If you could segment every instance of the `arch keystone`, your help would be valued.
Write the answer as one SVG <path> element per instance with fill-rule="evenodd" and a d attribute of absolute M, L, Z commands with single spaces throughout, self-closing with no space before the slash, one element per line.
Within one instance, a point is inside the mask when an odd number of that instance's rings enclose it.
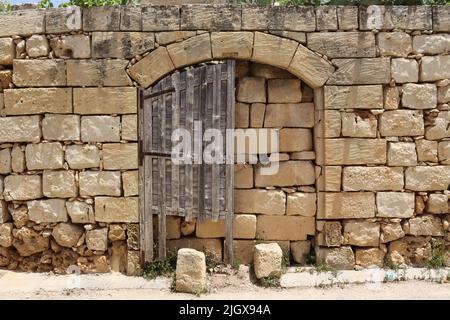
<path fill-rule="evenodd" d="M 254 36 L 252 32 L 212 32 L 211 35 L 212 52 L 214 60 L 215 59 L 232 58 L 237 59 L 250 60 L 251 58 L 253 47 L 253 40 Z"/>
<path fill-rule="evenodd" d="M 167 46 L 168 52 L 176 68 L 191 65 L 212 59 L 210 33 L 205 33 L 185 40 L 181 42 L 174 43 Z"/>
<path fill-rule="evenodd" d="M 296 41 L 291 40 L 272 35 L 259 32 L 255 32 L 255 36 L 254 43 L 252 59 L 250 60 L 258 62 L 271 65 L 280 68 L 287 69 L 293 57 L 295 52 L 298 45 Z"/>

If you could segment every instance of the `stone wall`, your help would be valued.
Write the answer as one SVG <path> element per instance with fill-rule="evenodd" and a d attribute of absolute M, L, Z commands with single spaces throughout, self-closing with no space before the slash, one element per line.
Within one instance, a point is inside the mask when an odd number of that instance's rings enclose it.
<path fill-rule="evenodd" d="M 122 271 L 134 274 L 139 263 L 138 156 L 136 120 L 138 87 L 146 87 L 178 68 L 209 60 L 231 58 L 252 62 L 239 64 L 236 127 L 281 127 L 281 173 L 272 177 L 258 176 L 258 167 L 242 166 L 236 168 L 236 205 L 235 250 L 242 262 L 250 262 L 253 244 L 257 241 L 278 241 L 286 251 L 290 249 L 295 261 L 303 263 L 308 246 L 315 245 L 317 260 L 339 268 L 366 267 L 385 263 L 423 265 L 431 258 L 431 237 L 450 242 L 448 195 L 450 180 L 450 6 L 392 7 L 374 6 L 270 7 L 214 5 L 149 6 L 138 7 L 69 8 L 15 11 L 1 14 L 0 25 L 0 244 L 0 266 L 18 270 L 66 272 L 68 266 L 78 265 L 83 272 Z M 215 251 L 220 260 L 223 252 L 222 227 L 212 223 L 193 224 L 172 217 L 168 223 L 169 248 L 188 246 Z"/>

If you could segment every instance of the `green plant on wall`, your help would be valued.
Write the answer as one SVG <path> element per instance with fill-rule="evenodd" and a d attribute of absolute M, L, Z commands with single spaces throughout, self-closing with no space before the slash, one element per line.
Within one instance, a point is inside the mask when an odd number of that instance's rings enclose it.
<path fill-rule="evenodd" d="M 3 12 L 10 11 L 12 8 L 10 1 L 4 0 L 0 0 L 0 12 Z"/>

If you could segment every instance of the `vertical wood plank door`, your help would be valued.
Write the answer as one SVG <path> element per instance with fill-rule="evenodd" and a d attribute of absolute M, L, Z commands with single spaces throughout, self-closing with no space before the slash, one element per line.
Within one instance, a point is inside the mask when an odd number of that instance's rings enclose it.
<path fill-rule="evenodd" d="M 163 261 L 166 257 L 166 217 L 170 215 L 183 217 L 189 221 L 195 218 L 200 222 L 206 219 L 216 220 L 226 220 L 226 257 L 232 262 L 232 247 L 234 168 L 232 163 L 234 147 L 228 149 L 232 151 L 227 153 L 226 143 L 227 129 L 234 129 L 235 91 L 234 87 L 235 63 L 233 59 L 186 68 L 176 71 L 149 88 L 141 91 L 139 114 L 139 162 L 141 241 L 141 258 L 144 263 L 153 261 L 153 217 L 158 217 L 158 258 Z M 189 148 L 183 150 L 184 162 L 174 163 L 174 147 L 181 143 Z M 218 152 L 213 152 L 213 161 L 207 161 L 203 155 L 213 146 L 220 146 Z M 189 140 L 174 139 L 173 132 L 177 129 L 188 135 Z M 216 137 L 220 132 L 221 140 Z"/>

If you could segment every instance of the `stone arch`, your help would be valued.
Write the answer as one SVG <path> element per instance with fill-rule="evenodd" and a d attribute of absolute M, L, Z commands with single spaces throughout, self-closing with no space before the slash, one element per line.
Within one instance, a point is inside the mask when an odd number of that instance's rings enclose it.
<path fill-rule="evenodd" d="M 151 51 L 142 59 L 129 68 L 129 76 L 142 87 L 147 88 L 164 76 L 180 68 L 191 65 L 212 60 L 229 59 L 246 60 L 269 65 L 286 70 L 299 78 L 314 89 L 322 87 L 333 73 L 335 69 L 331 63 L 322 56 L 309 49 L 297 41 L 262 32 L 243 31 L 241 32 L 208 32 L 188 38 L 184 40 L 159 47 Z"/>

